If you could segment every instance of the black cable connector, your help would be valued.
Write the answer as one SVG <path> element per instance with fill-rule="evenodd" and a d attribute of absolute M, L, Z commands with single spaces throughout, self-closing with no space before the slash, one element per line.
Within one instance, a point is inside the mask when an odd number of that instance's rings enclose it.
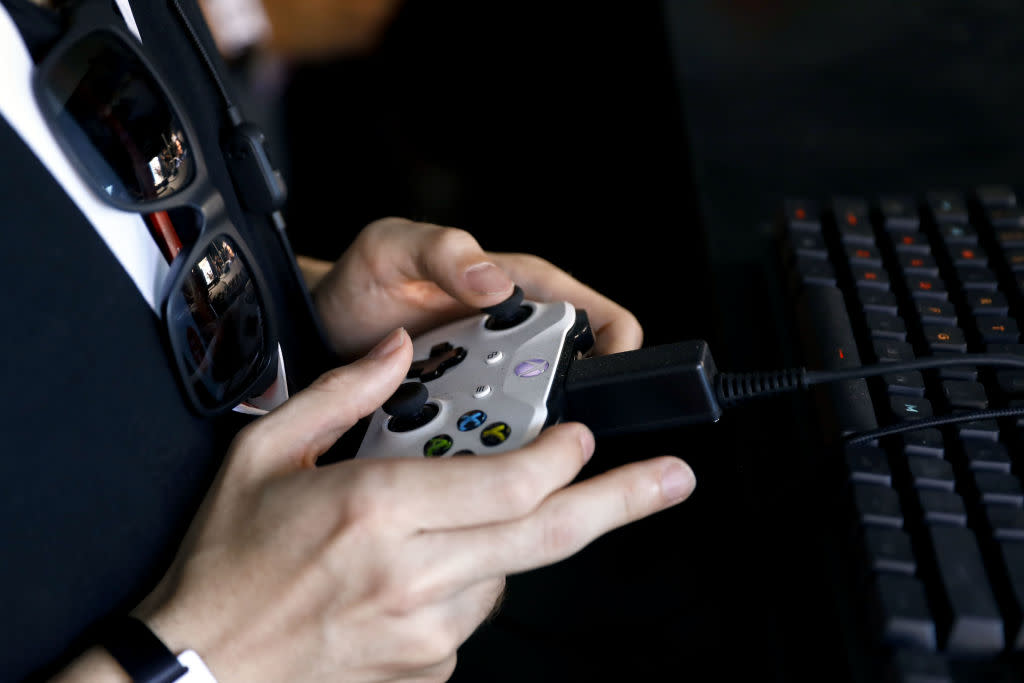
<path fill-rule="evenodd" d="M 668 428 L 699 423 L 716 422 L 723 414 L 712 382 L 717 372 L 706 342 L 695 340 L 602 356 L 579 359 L 570 365 L 565 382 L 566 418 L 586 424 L 597 436 Z"/>
<path fill-rule="evenodd" d="M 565 383 L 566 419 L 585 422 L 596 435 L 643 431 L 718 421 L 724 408 L 749 399 L 806 389 L 814 385 L 887 374 L 959 366 L 988 366 L 1024 369 L 1024 356 L 981 353 L 926 357 L 898 363 L 884 363 L 833 370 L 786 369 L 760 373 L 718 373 L 707 344 L 701 339 L 576 360 L 569 368 Z M 1024 407 L 995 410 L 978 410 L 903 422 L 867 432 L 845 435 L 844 440 L 855 443 L 928 426 L 1024 415 Z"/>

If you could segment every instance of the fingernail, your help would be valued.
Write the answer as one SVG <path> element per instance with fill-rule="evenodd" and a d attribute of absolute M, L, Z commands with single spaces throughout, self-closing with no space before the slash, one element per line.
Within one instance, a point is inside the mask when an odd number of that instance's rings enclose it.
<path fill-rule="evenodd" d="M 464 277 L 467 284 L 475 293 L 485 295 L 504 292 L 510 289 L 513 283 L 506 273 L 492 262 L 481 262 L 473 265 L 466 269 Z"/>
<path fill-rule="evenodd" d="M 687 497 L 695 487 L 695 477 L 689 466 L 679 460 L 669 465 L 663 470 L 661 480 L 661 488 L 665 500 L 670 503 L 675 503 Z"/>
<path fill-rule="evenodd" d="M 584 456 L 584 464 L 588 462 L 592 458 L 595 448 L 595 442 L 592 434 L 589 429 L 584 428 L 579 430 L 578 435 L 581 446 Z"/>
<path fill-rule="evenodd" d="M 398 328 L 389 334 L 366 354 L 366 358 L 377 359 L 381 359 L 386 357 L 398 350 L 404 344 L 405 333 L 404 328 Z"/>

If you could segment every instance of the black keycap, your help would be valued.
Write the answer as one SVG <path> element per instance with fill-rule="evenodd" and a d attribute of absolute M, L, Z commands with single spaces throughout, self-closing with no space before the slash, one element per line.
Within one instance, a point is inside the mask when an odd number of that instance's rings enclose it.
<path fill-rule="evenodd" d="M 789 244 L 789 248 L 795 258 L 799 256 L 812 259 L 828 260 L 828 250 L 823 236 L 819 232 L 806 231 L 801 232 L 793 232 L 788 236 Z"/>
<path fill-rule="evenodd" d="M 865 315 L 867 325 L 872 337 L 879 338 L 890 339 L 900 341 L 906 341 L 907 335 L 907 331 L 906 326 L 902 318 L 874 311 L 868 311 Z"/>
<path fill-rule="evenodd" d="M 870 526 L 865 528 L 863 540 L 867 570 L 902 574 L 913 576 L 917 568 L 910 537 L 904 530 L 895 528 Z"/>
<path fill-rule="evenodd" d="M 905 454 L 914 454 L 940 458 L 945 456 L 945 443 L 941 432 L 936 428 L 925 428 L 902 433 L 903 449 Z"/>
<path fill-rule="evenodd" d="M 867 289 L 862 289 L 857 292 L 863 311 L 877 311 L 893 315 L 898 315 L 899 306 L 895 295 L 890 291 Z"/>
<path fill-rule="evenodd" d="M 882 265 L 882 258 L 877 248 L 873 245 L 848 245 L 846 248 L 846 256 L 850 264 L 856 266 L 880 269 Z"/>
<path fill-rule="evenodd" d="M 793 198 L 784 201 L 784 219 L 791 230 L 796 231 L 821 231 L 820 214 L 820 204 L 814 200 Z"/>
<path fill-rule="evenodd" d="M 968 308 L 974 316 L 986 316 L 990 315 L 1001 316 L 1005 316 L 1009 310 L 1006 298 L 1001 292 L 985 292 L 973 291 L 967 293 L 966 298 Z"/>
<path fill-rule="evenodd" d="M 869 224 L 870 208 L 869 202 L 862 197 L 837 195 L 830 198 L 829 205 L 834 215 L 837 224 L 854 226 L 858 225 Z"/>
<path fill-rule="evenodd" d="M 957 275 L 961 289 L 968 291 L 977 291 L 996 292 L 998 285 L 996 274 L 989 269 L 967 266 L 962 266 L 957 269 Z"/>
<path fill-rule="evenodd" d="M 1018 651 L 1024 648 L 1024 627 L 1021 620 L 1021 615 L 1024 610 L 1024 543 L 1012 542 L 999 542 L 1000 556 L 1009 582 L 1009 591 L 1006 598 L 1010 605 L 1008 609 L 1012 617 L 1008 622 L 1008 646 Z"/>
<path fill-rule="evenodd" d="M 998 184 L 986 184 L 976 187 L 974 193 L 980 204 L 988 210 L 1006 207 L 1013 207 L 1017 205 L 1016 196 L 1013 188 L 1008 185 Z"/>
<path fill-rule="evenodd" d="M 943 380 L 942 385 L 944 396 L 951 406 L 958 408 L 973 409 L 986 409 L 989 405 L 988 398 L 983 384 L 978 382 L 957 380 Z"/>
<path fill-rule="evenodd" d="M 966 353 L 967 345 L 963 331 L 954 326 L 929 325 L 922 325 L 923 335 L 926 343 L 933 352 L 949 352 Z"/>
<path fill-rule="evenodd" d="M 846 449 L 845 455 L 848 479 L 854 482 L 871 483 L 891 486 L 892 482 L 887 453 L 881 448 L 869 446 L 856 446 Z"/>
<path fill-rule="evenodd" d="M 900 253 L 898 258 L 902 272 L 908 276 L 924 276 L 934 278 L 939 277 L 939 269 L 933 257 L 928 254 L 906 253 Z"/>
<path fill-rule="evenodd" d="M 982 439 L 994 442 L 998 441 L 999 437 L 999 428 L 998 424 L 995 420 L 989 419 L 987 420 L 977 420 L 960 422 L 954 423 L 954 427 L 960 439 Z M 958 409 L 951 412 L 957 414 L 964 412 Z"/>
<path fill-rule="evenodd" d="M 941 279 L 924 276 L 915 276 L 911 274 L 905 278 L 905 284 L 914 300 L 937 301 L 944 301 L 948 300 L 949 296 L 944 284 Z"/>
<path fill-rule="evenodd" d="M 976 381 L 978 377 L 978 369 L 976 365 L 965 365 L 959 362 L 955 364 L 943 365 L 937 366 L 936 372 L 941 379 L 945 379 L 969 381 Z M 962 361 L 963 351 L 937 351 L 933 354 L 938 360 L 944 357 L 955 358 Z"/>
<path fill-rule="evenodd" d="M 1001 228 L 1024 228 L 1024 214 L 1019 207 L 993 207 L 988 210 L 987 215 L 992 225 Z"/>
<path fill-rule="evenodd" d="M 983 516 L 988 534 L 997 540 L 1018 541 L 1024 541 L 1024 509 L 1011 505 L 990 504 L 981 506 Z M 1024 565 L 1020 569 L 1024 573 Z"/>
<path fill-rule="evenodd" d="M 888 373 L 882 376 L 887 392 L 892 395 L 912 396 L 922 398 L 925 396 L 925 383 L 922 373 L 918 371 L 908 371 L 910 372 Z"/>
<path fill-rule="evenodd" d="M 872 344 L 875 355 L 879 362 L 899 362 L 912 360 L 915 358 L 913 347 L 908 343 L 891 340 L 875 339 Z"/>
<path fill-rule="evenodd" d="M 948 326 L 956 326 L 957 319 L 954 305 L 946 301 L 918 300 L 915 303 L 915 308 L 922 323 L 933 324 Z"/>
<path fill-rule="evenodd" d="M 803 286 L 817 285 L 834 286 L 836 282 L 835 270 L 829 262 L 814 258 L 802 257 L 798 255 L 794 265 L 793 270 L 796 280 L 795 284 Z"/>
<path fill-rule="evenodd" d="M 966 508 L 962 499 L 958 494 L 947 490 L 921 488 L 916 491 L 923 519 L 930 524 L 942 525 L 967 526 L 967 515 Z"/>
<path fill-rule="evenodd" d="M 1018 273 L 1024 270 L 1024 249 L 1011 249 L 1013 250 L 1008 250 L 1003 253 L 1004 260 L 1013 272 Z"/>
<path fill-rule="evenodd" d="M 937 630 L 928 606 L 925 592 L 921 583 L 916 577 L 897 574 L 879 573 L 875 577 L 872 587 L 872 603 L 875 620 L 880 634 L 886 643 L 892 645 L 906 644 L 933 651 L 937 645 Z"/>
<path fill-rule="evenodd" d="M 893 417 L 898 421 L 912 420 L 921 418 L 930 417 L 934 414 L 931 402 L 925 398 L 918 398 L 906 396 L 890 396 L 890 405 Z"/>
<path fill-rule="evenodd" d="M 958 247 L 974 246 L 978 244 L 978 237 L 977 232 L 970 224 L 957 222 L 952 222 L 939 225 L 939 233 L 947 249 Z"/>
<path fill-rule="evenodd" d="M 1024 394 L 1024 370 L 1001 370 L 996 372 L 996 377 L 999 388 L 1004 394 L 1011 395 L 1015 395 Z"/>
<path fill-rule="evenodd" d="M 888 275 L 884 268 L 878 267 L 863 266 L 853 265 L 851 271 L 854 281 L 858 289 L 867 288 L 871 289 L 890 290 L 890 283 Z"/>
<path fill-rule="evenodd" d="M 1020 480 L 1012 473 L 983 470 L 971 470 L 971 477 L 973 481 L 975 493 L 983 504 L 1005 504 L 1020 507 L 1024 506 L 1024 490 L 1021 486 Z"/>
<path fill-rule="evenodd" d="M 886 674 L 885 683 L 953 683 L 952 671 L 945 655 L 938 653 L 910 647 L 900 647 L 895 650 L 890 657 L 888 670 Z"/>
<path fill-rule="evenodd" d="M 808 362 L 810 368 L 831 370 L 861 366 L 856 343 L 842 293 L 837 287 L 806 287 L 797 299 L 797 315 L 804 329 L 808 330 L 810 343 L 814 352 Z M 875 429 L 878 425 L 867 384 L 863 378 L 830 383 L 822 389 L 826 399 L 822 408 L 829 413 L 829 421 L 834 423 L 840 434 Z"/>
<path fill-rule="evenodd" d="M 1024 230 L 1017 228 L 1001 228 L 997 227 L 995 231 L 995 237 L 1003 250 L 1020 248 L 1024 248 Z"/>
<path fill-rule="evenodd" d="M 988 266 L 988 255 L 982 248 L 974 246 L 962 245 L 951 245 L 948 250 L 950 260 L 955 267 L 969 266 L 973 267 L 984 266 Z"/>
<path fill-rule="evenodd" d="M 931 191 L 926 194 L 926 203 L 937 223 L 950 222 L 966 223 L 968 219 L 966 199 L 962 193 L 955 191 Z"/>
<path fill-rule="evenodd" d="M 1003 343 L 1017 343 L 1020 339 L 1020 333 L 1016 321 L 1012 318 L 1001 316 L 986 316 L 975 319 L 975 325 L 984 342 L 988 344 Z"/>
<path fill-rule="evenodd" d="M 930 254 L 931 248 L 927 236 L 922 232 L 907 232 L 893 235 L 892 241 L 895 249 L 898 253 Z"/>
<path fill-rule="evenodd" d="M 942 598 L 942 605 L 935 615 L 945 649 L 953 653 L 976 654 L 992 654 L 1003 650 L 1005 638 L 1002 618 L 991 589 L 974 532 L 967 528 L 942 525 L 928 526 L 927 532 L 935 560 Z"/>
<path fill-rule="evenodd" d="M 916 231 L 919 227 L 920 222 L 916 202 L 913 197 L 907 196 L 891 195 L 879 198 L 878 207 L 883 219 L 883 226 L 886 231 L 904 231 L 909 230 Z"/>
<path fill-rule="evenodd" d="M 1011 462 L 1008 450 L 1005 444 L 987 440 L 967 439 L 961 442 L 969 470 L 1005 472 L 1009 473 L 1011 469 Z"/>
<path fill-rule="evenodd" d="M 889 487 L 873 484 L 853 483 L 852 488 L 854 511 L 858 521 L 863 525 L 873 525 L 898 528 L 903 527 L 903 517 L 899 497 L 896 491 Z"/>
<path fill-rule="evenodd" d="M 910 475 L 910 481 L 913 486 L 919 488 L 929 488 L 950 491 L 954 490 L 956 481 L 951 463 L 943 459 L 919 455 L 907 455 L 907 463 Z"/>

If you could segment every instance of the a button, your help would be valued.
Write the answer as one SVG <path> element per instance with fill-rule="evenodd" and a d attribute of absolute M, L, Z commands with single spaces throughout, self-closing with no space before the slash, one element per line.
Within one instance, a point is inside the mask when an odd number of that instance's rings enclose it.
<path fill-rule="evenodd" d="M 446 434 L 442 434 L 431 438 L 424 444 L 423 453 L 425 457 L 440 457 L 449 451 L 453 444 L 453 438 Z"/>
<path fill-rule="evenodd" d="M 497 446 L 505 442 L 511 434 L 511 429 L 508 424 L 501 422 L 495 422 L 485 428 L 481 434 L 481 441 L 484 445 L 492 447 Z"/>
<path fill-rule="evenodd" d="M 503 359 L 503 353 L 499 350 L 495 350 L 487 354 L 485 358 L 485 362 L 489 365 L 493 365 L 499 362 Z"/>
<path fill-rule="evenodd" d="M 483 425 L 487 418 L 487 414 L 480 410 L 472 410 L 465 413 L 458 418 L 457 425 L 459 431 L 470 431 Z"/>
<path fill-rule="evenodd" d="M 480 385 L 475 388 L 473 395 L 477 399 L 484 398 L 490 395 L 492 391 L 491 387 L 488 385 Z"/>

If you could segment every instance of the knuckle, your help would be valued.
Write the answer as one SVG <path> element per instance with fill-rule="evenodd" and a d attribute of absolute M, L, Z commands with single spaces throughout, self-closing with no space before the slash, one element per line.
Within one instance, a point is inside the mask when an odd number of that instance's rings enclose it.
<path fill-rule="evenodd" d="M 320 375 L 311 383 L 309 388 L 316 391 L 331 392 L 335 392 L 343 389 L 347 386 L 348 372 L 345 366 L 339 366 L 330 369 Z"/>
<path fill-rule="evenodd" d="M 454 653 L 438 666 L 436 672 L 436 676 L 430 679 L 432 682 L 443 683 L 449 680 L 455 672 L 457 665 L 457 654 Z"/>
<path fill-rule="evenodd" d="M 546 557 L 555 558 L 566 556 L 576 551 L 582 545 L 580 528 L 578 516 L 566 505 L 553 510 L 546 516 L 541 524 L 539 542 L 541 551 Z"/>
<path fill-rule="evenodd" d="M 448 253 L 457 252 L 469 248 L 474 248 L 479 249 L 479 245 L 474 237 L 466 230 L 459 228 L 451 227 L 433 226 L 436 232 L 432 239 L 438 253 Z"/>
<path fill-rule="evenodd" d="M 520 467 L 515 469 L 512 473 L 502 478 L 496 486 L 496 495 L 502 503 L 502 507 L 510 511 L 513 516 L 522 516 L 534 510 L 542 498 L 536 481 L 537 477 L 524 468 Z"/>
<path fill-rule="evenodd" d="M 413 648 L 415 663 L 423 668 L 439 666 L 453 657 L 459 644 L 458 639 L 453 633 L 455 629 L 448 623 L 438 623 L 429 628 L 422 629 Z"/>
<path fill-rule="evenodd" d="M 346 481 L 346 492 L 339 502 L 339 506 L 343 509 L 345 518 L 353 523 L 360 522 L 377 522 L 386 515 L 388 507 L 383 501 L 387 497 L 388 479 L 386 468 L 371 466 L 377 463 L 370 463 L 369 466 L 353 467 Z"/>

